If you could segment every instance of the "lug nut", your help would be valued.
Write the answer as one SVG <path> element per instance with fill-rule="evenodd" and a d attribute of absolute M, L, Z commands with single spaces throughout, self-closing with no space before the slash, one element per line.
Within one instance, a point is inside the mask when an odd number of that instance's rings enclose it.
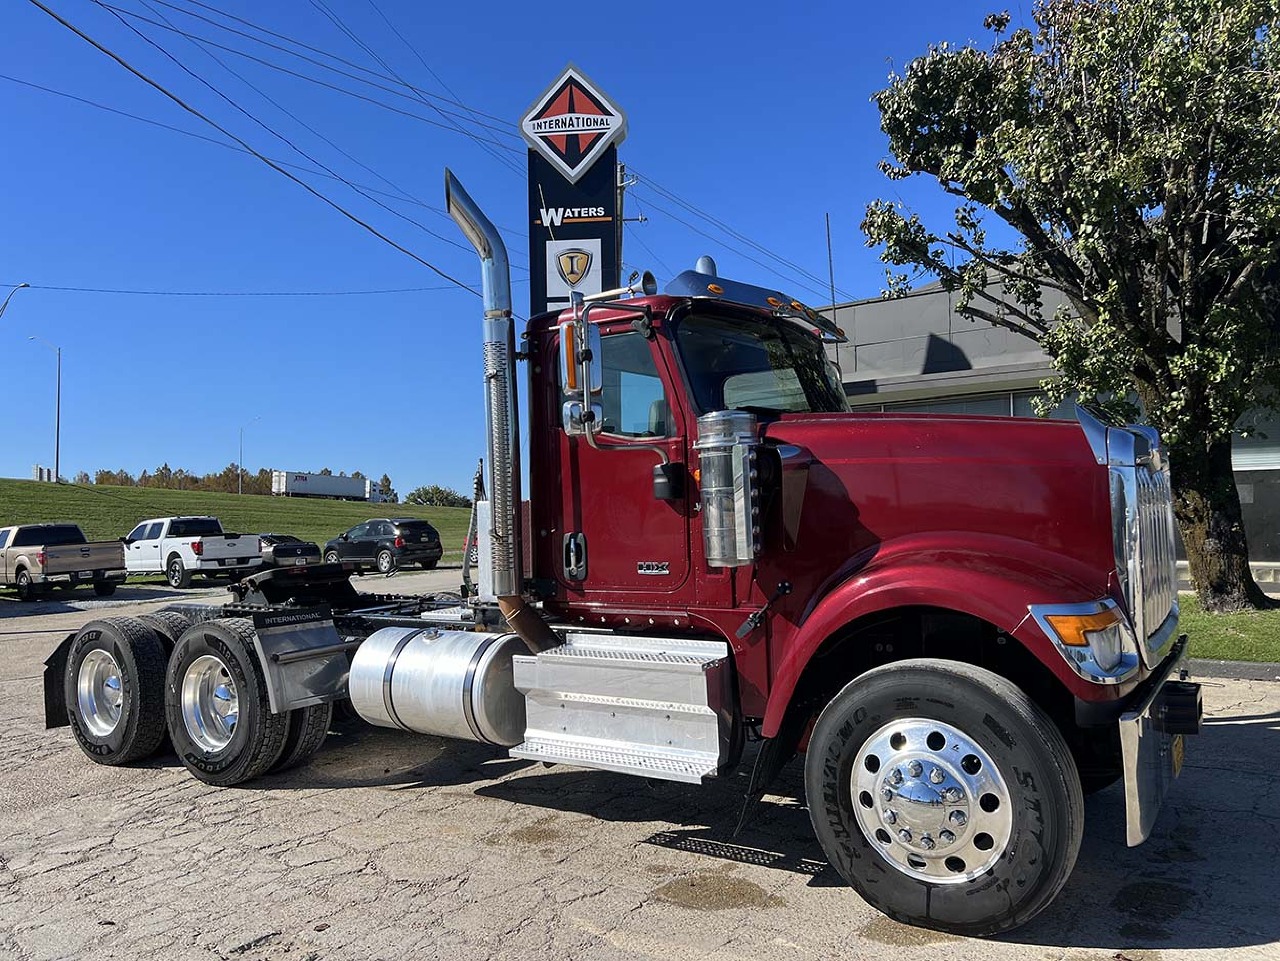
<path fill-rule="evenodd" d="M 912 760 L 907 764 L 908 773 L 913 777 L 919 777 L 922 773 L 923 767 L 920 761 L 916 760 Z"/>
<path fill-rule="evenodd" d="M 904 843 L 910 843 L 912 836 L 910 829 L 903 828 L 898 831 L 898 839 Z"/>
<path fill-rule="evenodd" d="M 950 831 L 945 829 L 940 832 L 939 839 L 939 843 L 945 846 L 952 844 L 956 840 L 956 836 Z"/>
<path fill-rule="evenodd" d="M 901 769 L 896 768 L 889 774 L 889 780 L 892 784 L 897 785 L 902 783 L 904 779 Z"/>
<path fill-rule="evenodd" d="M 881 788 L 881 798 L 886 801 L 892 800 L 894 795 L 892 790 L 886 786 Z"/>
<path fill-rule="evenodd" d="M 942 792 L 943 800 L 949 803 L 957 803 L 963 799 L 963 794 L 960 789 L 953 787 L 949 787 Z"/>
<path fill-rule="evenodd" d="M 930 835 L 926 834 L 919 839 L 919 845 L 926 850 L 932 850 L 935 846 L 935 841 Z"/>
<path fill-rule="evenodd" d="M 943 782 L 945 778 L 944 772 L 939 767 L 933 767 L 929 773 L 929 780 L 935 784 L 939 784 Z"/>
<path fill-rule="evenodd" d="M 964 826 L 967 822 L 967 815 L 962 811 L 957 810 L 950 812 L 949 817 L 950 823 L 957 826 Z"/>
<path fill-rule="evenodd" d="M 894 810 L 891 809 L 884 812 L 884 821 L 891 826 L 895 824 L 898 818 L 898 816 Z"/>

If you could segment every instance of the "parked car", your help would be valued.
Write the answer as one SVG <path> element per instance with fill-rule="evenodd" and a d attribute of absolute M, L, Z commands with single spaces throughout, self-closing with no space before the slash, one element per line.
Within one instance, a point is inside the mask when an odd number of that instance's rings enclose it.
<path fill-rule="evenodd" d="M 430 523 L 416 518 L 381 518 L 370 520 L 351 529 L 326 543 L 324 553 L 325 562 L 352 561 L 358 564 L 373 566 L 380 572 L 385 573 L 413 564 L 419 564 L 426 570 L 435 568 L 443 552 L 438 532 Z"/>
<path fill-rule="evenodd" d="M 0 527 L 0 585 L 14 586 L 21 600 L 33 600 L 48 589 L 57 586 L 73 587 L 91 583 L 97 596 L 109 596 L 125 578 L 125 559 L 120 541 L 89 542 L 79 527 L 72 523 L 47 523 Z"/>
<path fill-rule="evenodd" d="M 261 533 L 258 535 L 260 551 L 264 566 L 297 566 L 320 563 L 321 559 L 321 550 L 318 544 L 304 541 L 293 535 L 270 533 Z"/>
<path fill-rule="evenodd" d="M 180 516 L 143 520 L 124 538 L 126 568 L 130 575 L 163 573 L 173 588 L 186 588 L 194 575 L 242 577 L 262 566 L 263 562 L 256 536 L 224 532 L 218 519 L 210 516 Z"/>

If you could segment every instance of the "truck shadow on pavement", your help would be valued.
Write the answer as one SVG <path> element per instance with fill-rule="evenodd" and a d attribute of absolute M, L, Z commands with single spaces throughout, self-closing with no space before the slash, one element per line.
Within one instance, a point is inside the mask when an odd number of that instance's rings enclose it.
<path fill-rule="evenodd" d="M 1130 850 L 1124 843 L 1124 791 L 1118 783 L 1086 800 L 1086 832 L 1074 872 L 1054 904 L 1027 926 L 999 939 L 1008 943 L 1097 950 L 1099 961 L 1125 951 L 1207 949 L 1270 944 L 1280 939 L 1280 914 L 1274 908 L 1274 866 L 1280 862 L 1280 809 L 1275 801 L 1280 775 L 1260 760 L 1280 754 L 1280 712 L 1207 717 L 1203 733 L 1188 748 L 1186 764 L 1146 845 Z M 805 878 L 807 887 L 844 886 L 828 865 L 813 835 L 803 797 L 803 765 L 796 759 L 787 766 L 741 835 L 733 837 L 747 781 L 745 773 L 701 786 L 637 779 L 605 772 L 541 765 L 508 757 L 502 749 L 369 727 L 358 721 L 338 721 L 323 752 L 304 768 L 255 781 L 252 788 L 270 790 L 379 786 L 403 790 L 472 785 L 479 796 L 614 822 L 668 824 L 639 842 L 710 859 L 756 865 Z"/>

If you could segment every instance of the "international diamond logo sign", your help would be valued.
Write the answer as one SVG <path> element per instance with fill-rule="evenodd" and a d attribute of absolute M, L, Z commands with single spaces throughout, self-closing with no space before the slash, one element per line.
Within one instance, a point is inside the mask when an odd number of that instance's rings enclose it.
<path fill-rule="evenodd" d="M 571 65 L 534 103 L 522 120 L 521 131 L 527 142 L 544 157 L 571 183 L 576 183 L 612 144 L 620 143 L 626 136 L 626 117 L 622 110 L 607 97 L 577 68 Z"/>

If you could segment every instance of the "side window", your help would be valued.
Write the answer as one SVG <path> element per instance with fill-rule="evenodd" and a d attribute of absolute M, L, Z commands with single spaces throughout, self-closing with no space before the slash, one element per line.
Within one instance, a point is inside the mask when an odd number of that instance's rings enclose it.
<path fill-rule="evenodd" d="M 603 430 L 607 433 L 624 437 L 649 438 L 670 436 L 672 430 L 670 408 L 648 343 L 639 332 L 626 332 L 602 338 L 602 358 L 604 393 Z"/>
<path fill-rule="evenodd" d="M 144 539 L 147 526 L 145 523 L 137 526 L 127 535 L 127 539 L 134 541 Z"/>
<path fill-rule="evenodd" d="M 160 537 L 163 526 L 163 522 L 157 522 L 150 525 L 147 529 L 143 539 L 152 540 L 157 539 Z"/>
<path fill-rule="evenodd" d="M 349 531 L 349 537 L 354 540 L 369 537 L 371 524 L 365 524 L 359 525 Z"/>

